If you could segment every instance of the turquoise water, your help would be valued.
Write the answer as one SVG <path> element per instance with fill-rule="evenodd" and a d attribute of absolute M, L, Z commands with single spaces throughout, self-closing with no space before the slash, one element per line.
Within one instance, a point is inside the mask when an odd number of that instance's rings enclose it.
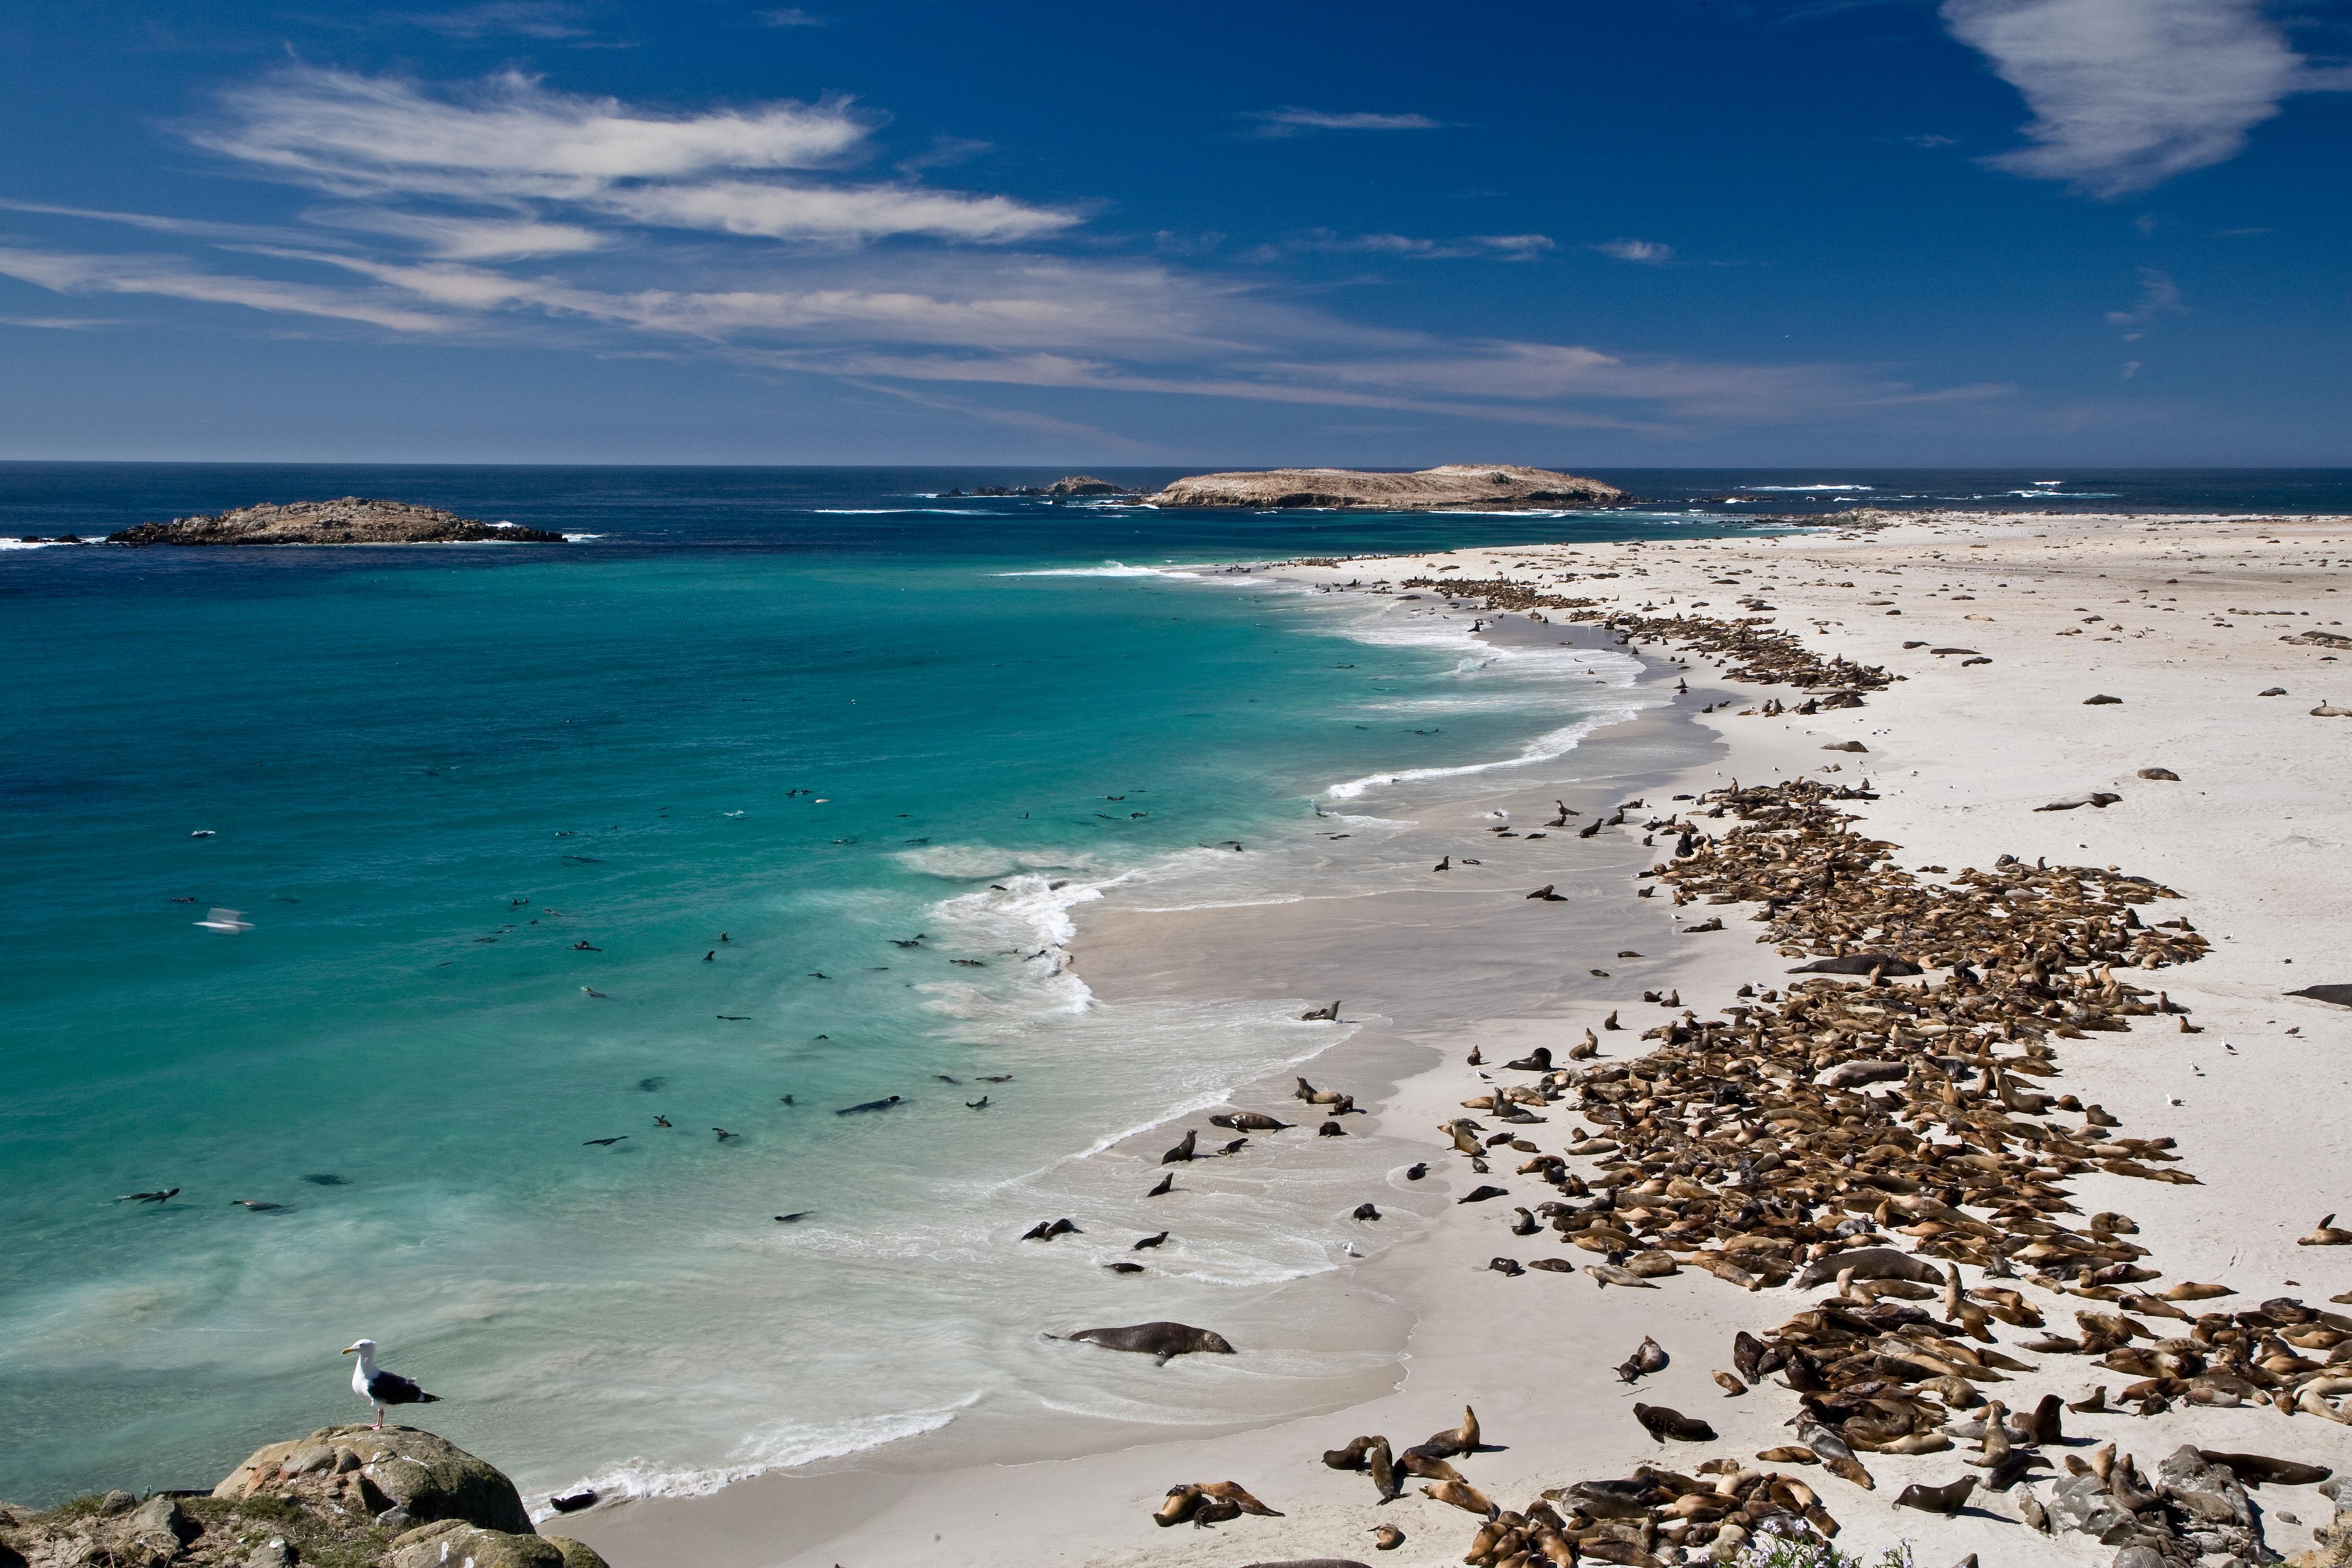
<path fill-rule="evenodd" d="M 1286 1009 L 1216 999 L 1105 1010 L 1051 951 L 1098 889 L 1145 886 L 1162 901 L 1264 895 L 1313 867 L 1313 800 L 1381 771 L 1506 761 L 1608 709 L 1606 686 L 1569 692 L 1423 616 L 1104 563 L 1106 537 L 1139 562 L 1624 531 L 1611 519 L 1262 523 L 1244 552 L 1235 522 L 1053 511 L 1026 502 L 937 510 L 902 477 L 856 476 L 759 504 L 748 478 L 702 509 L 695 475 L 642 478 L 586 498 L 508 472 L 498 514 L 598 535 L 568 549 L 216 552 L 21 550 L 0 554 L 5 604 L 7 1036 L 0 1120 L 0 1496 L 208 1481 L 257 1443 L 359 1413 L 335 1352 L 362 1333 L 439 1394 L 436 1428 L 489 1450 L 534 1487 L 581 1479 L 669 1491 L 879 1441 L 1007 1403 L 1133 1420 L 1209 1417 L 1234 1391 L 1181 1409 L 1149 1384 L 1074 1385 L 1034 1335 L 1107 1289 L 1090 1258 L 1041 1266 L 1010 1238 L 1086 1196 L 1078 1153 L 1329 1043 Z M 1242 1207 L 1171 1258 L 1177 1302 L 1330 1268 L 1339 1242 Z M 374 475 L 241 479 L 264 494 L 394 489 Z M 163 516 L 202 504 L 136 492 L 152 475 L 130 469 L 117 510 Z M 1307 1358 L 1250 1373 L 1312 1383 L 1349 1366 Z M 198 926 L 215 906 L 243 911 L 241 933 Z M 162 1206 L 110 1200 L 175 1186 Z M 889 1112 L 833 1114 L 896 1093 Z"/>

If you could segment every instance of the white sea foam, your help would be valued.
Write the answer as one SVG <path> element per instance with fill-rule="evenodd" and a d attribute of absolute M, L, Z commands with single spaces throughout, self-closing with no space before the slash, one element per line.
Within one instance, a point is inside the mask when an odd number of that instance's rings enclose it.
<path fill-rule="evenodd" d="M 1099 874 L 1100 865 L 1082 854 L 1047 860 L 1020 852 L 982 844 L 956 843 L 898 851 L 891 858 L 904 868 L 919 873 L 957 880 L 999 879 L 1009 874 L 1020 872 Z"/>
<path fill-rule="evenodd" d="M 1356 799 L 1371 789 L 1432 779 L 1467 776 L 1504 768 L 1523 766 L 1564 755 L 1597 729 L 1629 719 L 1641 710 L 1643 704 L 1629 704 L 1615 711 L 1604 712 L 1550 731 L 1528 743 L 1517 756 L 1463 764 L 1403 769 L 1333 784 L 1324 793 L 1333 799 Z"/>
<path fill-rule="evenodd" d="M 977 1390 L 951 1405 L 929 1409 L 873 1415 L 818 1426 L 787 1420 L 745 1437 L 728 1464 L 708 1468 L 671 1467 L 640 1458 L 619 1461 L 586 1479 L 583 1486 L 606 1496 L 647 1497 L 699 1497 L 767 1471 L 857 1453 L 942 1428 L 981 1398 Z M 542 1502 L 531 1510 L 534 1520 L 545 1520 L 554 1512 Z"/>
<path fill-rule="evenodd" d="M 56 547 L 63 542 L 51 540 L 29 541 L 19 539 L 0 539 L 0 551 L 45 549 Z"/>
<path fill-rule="evenodd" d="M 1095 567 L 1048 569 L 998 573 L 992 575 L 1003 577 L 1138 577 L 1191 575 L 1150 567 L 1127 565 L 1114 561 Z"/>

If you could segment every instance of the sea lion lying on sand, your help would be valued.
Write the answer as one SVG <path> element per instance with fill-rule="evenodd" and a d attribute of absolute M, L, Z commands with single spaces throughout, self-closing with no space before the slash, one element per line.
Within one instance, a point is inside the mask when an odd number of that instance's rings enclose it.
<path fill-rule="evenodd" d="M 1153 1355 L 1160 1365 L 1176 1355 L 1201 1352 L 1235 1354 L 1234 1349 L 1223 1337 L 1213 1331 L 1176 1322 L 1162 1321 L 1130 1326 L 1085 1329 L 1065 1335 L 1047 1334 L 1047 1338 L 1094 1343 L 1112 1350 Z"/>
<path fill-rule="evenodd" d="M 1808 1264 L 1797 1278 L 1796 1288 L 1804 1290 L 1832 1280 L 1850 1268 L 1856 1279 L 1900 1279 L 1940 1286 L 1945 1278 L 1943 1270 L 1931 1260 L 1887 1247 L 1864 1247 L 1835 1253 Z"/>
<path fill-rule="evenodd" d="M 1869 974 L 1874 973 L 1901 977 L 1916 976 L 1923 973 L 1920 966 L 1892 955 L 1880 953 L 1864 953 L 1822 958 L 1786 971 L 1790 974 L 1806 973 Z"/>

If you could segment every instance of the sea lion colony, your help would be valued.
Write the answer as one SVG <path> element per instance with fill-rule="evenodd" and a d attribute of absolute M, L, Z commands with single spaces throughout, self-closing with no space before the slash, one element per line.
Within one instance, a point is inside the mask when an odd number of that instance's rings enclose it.
<path fill-rule="evenodd" d="M 1399 1455 L 1376 1436 L 1323 1456 L 1332 1468 L 1369 1470 L 1382 1503 L 1420 1475 L 1425 1494 L 1483 1517 L 1463 1562 L 1499 1568 L 1591 1561 L 1654 1565 L 1674 1552 L 1730 1563 L 1761 1535 L 1833 1537 L 1840 1527 L 1812 1483 L 1758 1465 L 1819 1466 L 1843 1485 L 1875 1489 L 1862 1454 L 1956 1454 L 1978 1474 L 1905 1489 L 1895 1505 L 1957 1513 L 1978 1488 L 2011 1496 L 2018 1519 L 2042 1532 L 2079 1531 L 2117 1549 L 2117 1568 L 2157 1568 L 2217 1552 L 2247 1563 L 2270 1558 L 2246 1486 L 2327 1482 L 2325 1467 L 2181 1446 L 2147 1474 L 2110 1442 L 2085 1457 L 2065 1451 L 2064 1415 L 2149 1415 L 2173 1405 L 2257 1406 L 2352 1425 L 2352 1318 L 2283 1297 L 2238 1310 L 2195 1310 L 2232 1289 L 2163 1278 L 2127 1215 L 2102 1211 L 2075 1228 L 2066 1179 L 2084 1171 L 2186 1184 L 2171 1138 L 2130 1138 L 2100 1106 L 2036 1086 L 2063 1076 L 2057 1042 L 2163 1016 L 2189 1033 L 2188 1009 L 2126 977 L 2199 959 L 2210 944 L 2185 919 L 2147 921 L 2139 911 L 2179 894 L 2114 868 L 1999 863 L 1925 882 L 1831 803 L 1872 795 L 1802 779 L 1703 794 L 1682 814 L 1634 826 L 1675 847 L 1641 879 L 1671 889 L 1675 904 L 1746 905 L 1800 978 L 1782 987 L 1743 986 L 1719 1019 L 1653 994 L 1675 1015 L 1642 1034 L 1655 1048 L 1631 1062 L 1559 1068 L 1547 1049 L 1506 1066 L 1536 1077 L 1463 1100 L 1464 1110 L 1515 1125 L 1570 1104 L 1585 1121 L 1558 1155 L 1467 1114 L 1438 1129 L 1480 1172 L 1505 1147 L 1559 1194 L 1507 1222 L 1522 1237 L 1554 1230 L 1598 1285 L 1655 1289 L 1654 1280 L 1695 1268 L 1750 1291 L 1790 1282 L 1831 1292 L 1761 1335 L 1740 1331 L 1716 1381 L 1731 1397 L 1772 1384 L 1796 1395 L 1795 1442 L 1756 1456 L 1551 1488 L 1515 1510 L 1486 1498 L 1449 1462 L 1477 1449 L 1475 1417 Z M 1619 633 L 1721 658 L 1732 679 L 1831 687 L 1828 707 L 1889 683 L 1883 670 L 1815 658 L 1785 634 L 1717 621 L 1575 613 Z M 2126 1382 L 2068 1404 L 2058 1394 L 1992 1387 L 2049 1374 L 2000 1347 L 1994 1324 L 2033 1332 L 2015 1348 L 2036 1358 L 2081 1357 Z M 1425 583 L 1509 610 L 1587 608 L 1511 583 Z M 1715 1440 L 1704 1420 L 1644 1404 L 1635 1416 L 1656 1442 Z M 2080 1302 L 2070 1335 L 2010 1280 Z M 1496 1258 L 1496 1273 L 1575 1272 L 1567 1258 Z M 1629 1383 L 1664 1362 L 1648 1340 L 1618 1373 Z M 2352 1244 L 2328 1215 L 2302 1242 Z M 1511 1194 L 1489 1184 L 1459 1203 Z"/>

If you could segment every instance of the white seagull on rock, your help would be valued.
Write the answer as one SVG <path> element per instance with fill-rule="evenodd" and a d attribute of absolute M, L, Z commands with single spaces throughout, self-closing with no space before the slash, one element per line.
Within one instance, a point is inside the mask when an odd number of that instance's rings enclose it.
<path fill-rule="evenodd" d="M 378 1368 L 375 1363 L 376 1342 L 362 1338 L 345 1349 L 341 1354 L 356 1354 L 359 1358 L 352 1381 L 353 1391 L 374 1405 L 374 1429 L 382 1431 L 385 1405 L 438 1402 L 437 1397 L 425 1391 L 411 1379 Z"/>

